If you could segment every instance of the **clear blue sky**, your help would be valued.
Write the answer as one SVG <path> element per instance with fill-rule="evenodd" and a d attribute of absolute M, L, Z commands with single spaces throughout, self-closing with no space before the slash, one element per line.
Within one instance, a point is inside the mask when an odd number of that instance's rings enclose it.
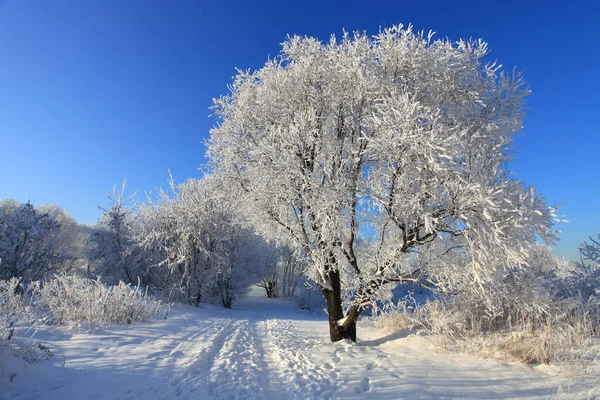
<path fill-rule="evenodd" d="M 552 204 L 565 201 L 560 211 L 572 222 L 558 226 L 564 233 L 556 251 L 562 256 L 574 256 L 579 242 L 600 231 L 600 175 L 598 171 L 599 132 L 600 6 L 591 1 L 502 1 L 377 1 L 354 1 L 336 2 L 309 1 L 237 2 L 165 0 L 160 1 L 24 0 L 0 0 L 0 198 L 60 204 L 81 223 L 93 223 L 99 215 L 97 205 L 107 205 L 106 192 L 127 177 L 129 190 L 149 191 L 166 184 L 169 168 L 178 182 L 190 177 L 199 177 L 205 149 L 202 143 L 215 121 L 209 118 L 211 99 L 225 93 L 236 68 L 260 68 L 269 56 L 276 55 L 287 34 L 311 35 L 326 40 L 331 33 L 340 34 L 343 30 L 365 30 L 374 35 L 381 26 L 410 22 L 419 30 L 435 30 L 439 38 L 482 38 L 490 44 L 491 58 L 499 60 L 507 69 L 517 68 L 524 71 L 531 89 L 524 132 L 517 140 L 517 157 L 513 167 L 519 178 L 536 185 Z"/>

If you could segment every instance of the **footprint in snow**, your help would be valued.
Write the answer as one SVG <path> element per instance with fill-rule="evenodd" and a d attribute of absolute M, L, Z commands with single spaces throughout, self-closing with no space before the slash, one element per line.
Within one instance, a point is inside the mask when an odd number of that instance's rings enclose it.
<path fill-rule="evenodd" d="M 355 388 L 355 392 L 358 394 L 368 392 L 370 389 L 370 381 L 368 377 L 366 377 L 362 379 L 360 384 Z"/>

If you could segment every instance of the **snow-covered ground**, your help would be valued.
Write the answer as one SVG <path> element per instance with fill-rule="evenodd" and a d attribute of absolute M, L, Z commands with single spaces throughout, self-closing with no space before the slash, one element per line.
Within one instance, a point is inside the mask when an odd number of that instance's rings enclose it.
<path fill-rule="evenodd" d="M 327 323 L 323 317 L 308 313 L 285 301 L 265 299 L 263 290 L 255 288 L 248 298 L 230 310 L 208 306 L 175 308 L 167 320 L 130 327 L 113 327 L 92 333 L 55 330 L 38 333 L 56 353 L 55 358 L 32 365 L 12 363 L 8 366 L 18 373 L 12 381 L 0 386 L 0 398 L 5 399 L 204 399 L 323 399 L 331 398 L 358 399 L 468 398 L 473 399 L 568 397 L 573 398 L 595 398 L 600 395 L 600 389 L 581 383 L 569 385 L 565 378 L 553 377 L 538 369 L 461 354 L 439 354 L 429 349 L 423 338 L 398 334 L 384 336 L 376 330 L 359 326 L 358 343 L 328 341 Z"/>

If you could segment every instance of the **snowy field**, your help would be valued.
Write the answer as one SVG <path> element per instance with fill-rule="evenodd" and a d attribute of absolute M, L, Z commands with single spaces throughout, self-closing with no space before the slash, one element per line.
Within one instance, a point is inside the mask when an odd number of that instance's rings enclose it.
<path fill-rule="evenodd" d="M 299 309 L 292 303 L 264 298 L 264 290 L 255 288 L 249 297 L 230 310 L 203 305 L 199 308 L 183 306 L 175 308 L 167 320 L 130 327 L 112 327 L 92 333 L 56 330 L 37 333 L 56 353 L 55 358 L 32 365 L 12 363 L 8 367 L 17 373 L 12 383 L 4 379 L 0 394 L 1 399 L 180 399 L 364 399 L 446 399 L 455 398 L 478 399 L 519 398 L 598 398 L 600 391 L 582 383 L 569 383 L 567 379 L 546 374 L 543 369 L 485 359 L 463 354 L 440 354 L 432 350 L 423 338 L 398 334 L 383 336 L 376 330 L 359 325 L 358 343 L 328 341 L 328 327 L 324 318 Z"/>

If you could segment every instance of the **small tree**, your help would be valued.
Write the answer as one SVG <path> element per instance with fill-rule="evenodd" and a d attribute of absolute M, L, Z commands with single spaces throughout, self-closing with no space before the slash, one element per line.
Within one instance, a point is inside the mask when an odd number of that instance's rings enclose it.
<path fill-rule="evenodd" d="M 105 280 L 114 283 L 122 280 L 128 283 L 137 283 L 139 273 L 135 267 L 135 259 L 134 254 L 136 247 L 135 231 L 134 226 L 137 214 L 134 198 L 137 193 L 127 197 L 125 196 L 126 180 L 124 180 L 118 192 L 116 185 L 112 187 L 112 194 L 107 195 L 111 205 L 107 208 L 99 207 L 102 213 L 96 225 L 92 227 L 90 237 L 90 248 L 88 256 L 94 267 L 94 272 L 105 277 Z"/>
<path fill-rule="evenodd" d="M 512 178 L 506 167 L 511 155 L 514 134 L 522 128 L 524 96 L 529 93 L 519 75 L 498 72 L 499 66 L 482 62 L 488 51 L 486 42 L 438 40 L 399 26 L 384 30 L 372 38 L 358 33 L 324 43 L 312 38 L 290 37 L 283 45 L 282 54 L 257 71 L 238 71 L 228 96 L 215 100 L 214 110 L 220 124 L 212 130 L 207 153 L 215 171 L 229 179 L 232 188 L 239 189 L 240 207 L 257 231 L 269 239 L 305 252 L 309 256 L 308 276 L 315 281 L 327 302 L 331 341 L 356 338 L 356 321 L 362 310 L 371 305 L 387 283 L 414 283 L 431 290 L 453 292 L 468 284 L 482 291 L 497 278 L 496 270 L 524 264 L 537 236 L 552 241 L 553 212 L 533 189 Z M 350 288 L 353 296 L 345 311 L 341 299 Z M 359 255 L 359 240 L 370 245 Z"/>
<path fill-rule="evenodd" d="M 580 261 L 575 263 L 579 268 L 588 270 L 597 269 L 600 262 L 600 233 L 597 240 L 590 236 L 590 244 L 586 240 L 580 245 L 579 249 L 580 257 Z"/>
<path fill-rule="evenodd" d="M 271 248 L 272 249 L 264 249 L 264 253 L 260 259 L 259 264 L 259 282 L 255 285 L 265 289 L 268 298 L 274 298 L 278 297 L 278 285 L 279 279 L 277 266 L 279 261 L 279 255 L 275 249 Z"/>
<path fill-rule="evenodd" d="M 584 300 L 591 304 L 595 302 L 596 315 L 600 314 L 600 233 L 597 240 L 590 236 L 590 244 L 586 240 L 579 246 L 580 257 L 580 261 L 574 263 L 576 267 L 571 273 L 571 291 L 573 291 Z"/>

